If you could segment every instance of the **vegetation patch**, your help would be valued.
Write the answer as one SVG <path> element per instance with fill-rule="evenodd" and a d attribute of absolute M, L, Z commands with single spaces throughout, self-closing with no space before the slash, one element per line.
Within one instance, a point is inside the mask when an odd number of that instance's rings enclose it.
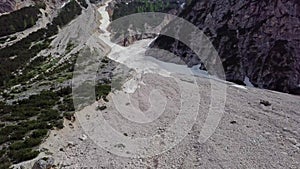
<path fill-rule="evenodd" d="M 0 57 L 1 55 L 0 62 L 2 63 L 0 66 L 0 79 L 3 79 L 0 83 L 0 87 L 5 88 L 9 87 L 7 82 L 17 77 L 11 74 L 15 71 L 20 67 L 24 66 L 24 63 L 28 63 L 30 59 L 37 55 L 40 51 L 49 47 L 51 41 L 52 41 L 51 37 L 58 33 L 58 27 L 61 27 L 67 24 L 77 16 L 81 14 L 82 9 L 78 3 L 74 0 L 72 0 L 62 8 L 57 17 L 54 18 L 52 24 L 48 24 L 48 26 L 30 34 L 25 38 L 6 48 L 0 49 Z M 25 79 L 31 78 L 30 74 L 26 74 L 27 77 Z M 15 57 L 15 59 L 10 59 L 11 57 Z M 3 25 L 7 27 L 7 23 Z M 36 44 L 33 47 L 32 44 Z"/>
<path fill-rule="evenodd" d="M 102 98 L 105 100 L 107 100 L 106 97 L 110 92 L 111 90 L 111 85 L 109 84 L 99 84 L 95 86 L 96 99 L 98 100 Z"/>
<path fill-rule="evenodd" d="M 70 59 L 58 65 L 58 59 L 54 59 L 50 56 L 40 56 L 36 57 L 41 50 L 48 48 L 53 38 L 58 32 L 58 27 L 64 26 L 81 13 L 81 6 L 74 0 L 70 0 L 53 20 L 52 24 L 48 24 L 47 27 L 32 33 L 28 36 L 12 45 L 0 50 L 1 59 L 0 57 L 0 75 L 1 82 L 0 89 L 3 99 L 0 103 L 0 169 L 5 168 L 9 168 L 12 164 L 35 158 L 40 153 L 38 147 L 46 138 L 50 130 L 63 128 L 63 119 L 74 120 L 74 106 L 72 96 L 72 87 L 66 87 L 60 87 L 61 84 L 57 85 L 57 82 L 62 83 L 72 78 L 75 62 L 79 53 L 71 54 Z M 98 98 L 106 99 L 106 95 L 110 92 L 110 85 L 106 84 L 101 84 L 96 87 L 95 91 Z M 74 44 L 69 43 L 65 51 L 69 53 L 74 48 Z M 32 94 L 29 90 L 36 87 L 40 87 L 38 93 Z M 48 85 L 50 89 L 42 90 L 46 88 L 39 85 Z M 22 74 L 13 74 L 22 69 Z M 7 41 L 7 38 L 2 38 L 1 41 Z M 108 62 L 103 59 L 103 64 Z M 15 59 L 10 59 L 13 55 Z M 19 95 L 23 97 L 15 97 Z"/>
<path fill-rule="evenodd" d="M 87 8 L 88 7 L 88 3 L 87 5 L 86 0 L 78 0 L 79 3 L 81 3 L 79 4 L 85 8 Z"/>
<path fill-rule="evenodd" d="M 44 90 L 39 94 L 31 96 L 27 99 L 16 101 L 10 105 L 6 104 L 3 102 L 0 103 L 0 121 L 2 125 L 0 132 L 0 147 L 2 147 L 0 157 L 0 168 L 8 164 L 17 163 L 34 158 L 38 155 L 39 151 L 37 149 L 38 145 L 45 139 L 50 129 L 61 129 L 63 126 L 63 118 L 70 116 L 74 113 L 74 108 L 71 96 L 72 90 L 70 86 L 66 88 L 62 88 L 58 90 Z"/>
<path fill-rule="evenodd" d="M 116 4 L 112 17 L 112 20 L 115 20 L 124 16 L 125 16 L 136 13 L 149 12 L 166 12 L 172 9 L 177 8 L 178 4 L 174 3 L 171 3 L 168 1 L 165 2 L 161 0 L 154 1 L 142 0 L 137 0 L 127 3 L 123 2 Z"/>
<path fill-rule="evenodd" d="M 30 7 L 25 7 L 18 10 L 5 15 L 0 16 L 0 37 L 2 36 L 6 36 L 11 34 L 25 30 L 35 25 L 41 13 L 39 10 L 39 8 L 35 6 L 28 6 Z"/>
<path fill-rule="evenodd" d="M 102 111 L 106 109 L 108 107 L 106 106 L 98 106 L 97 109 L 98 110 Z"/>

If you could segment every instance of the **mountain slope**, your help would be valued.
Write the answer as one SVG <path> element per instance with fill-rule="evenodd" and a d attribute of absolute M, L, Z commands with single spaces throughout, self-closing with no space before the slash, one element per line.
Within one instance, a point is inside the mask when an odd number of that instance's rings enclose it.
<path fill-rule="evenodd" d="M 195 0 L 179 15 L 194 24 L 208 36 L 217 50 L 222 60 L 226 75 L 227 80 L 242 84 L 248 77 L 251 83 L 260 88 L 265 88 L 284 92 L 300 94 L 299 86 L 300 82 L 300 36 L 299 32 L 300 28 L 300 3 L 296 0 L 279 0 L 249 1 L 235 1 L 227 0 L 223 1 L 215 0 L 205 0 L 197 1 Z M 201 63 L 197 56 L 186 46 L 173 39 L 163 36 L 159 36 L 152 46 L 169 50 L 181 57 L 189 66 Z"/>
<path fill-rule="evenodd" d="M 153 123 L 142 125 L 138 123 L 133 123 L 124 118 L 117 109 L 109 96 L 109 102 L 104 104 L 108 107 L 101 111 L 96 109 L 99 103 L 97 102 L 76 113 L 76 119 L 86 118 L 86 123 L 82 124 L 80 119 L 71 124 L 65 123 L 65 128 L 58 131 L 52 131 L 49 137 L 41 146 L 51 152 L 57 166 L 65 168 L 128 168 L 132 169 L 153 168 L 164 168 L 168 169 L 179 168 L 189 168 L 193 169 L 204 168 L 289 168 L 296 169 L 300 164 L 300 139 L 299 122 L 300 115 L 298 112 L 299 108 L 299 97 L 255 88 L 243 89 L 229 85 L 225 111 L 219 124 L 213 135 L 204 143 L 199 143 L 198 140 L 209 107 L 210 91 L 210 83 L 208 79 L 204 78 L 200 78 L 196 81 L 201 84 L 200 89 L 202 100 L 199 104 L 200 109 L 197 120 L 189 134 L 177 145 L 173 148 L 159 155 L 147 158 L 126 158 L 113 154 L 97 144 L 95 139 L 91 139 L 89 134 L 94 133 L 103 133 L 100 127 L 95 127 L 96 124 L 100 125 L 99 118 L 104 116 L 107 122 L 118 132 L 126 134 L 130 138 L 149 137 L 155 134 L 159 134 L 173 124 L 179 107 L 173 107 Z M 166 84 L 170 83 L 168 78 L 163 79 L 152 76 L 151 81 L 158 81 L 162 84 Z M 144 89 L 139 90 L 136 94 L 145 94 L 144 92 L 151 89 L 151 84 L 147 84 Z M 147 98 L 142 97 L 138 97 L 131 101 L 136 102 L 147 103 Z M 34 162 L 21 164 L 29 168 L 33 165 Z M 81 126 L 92 124 L 90 130 Z M 263 100 L 268 102 L 272 105 L 264 106 Z M 119 146 L 120 152 L 123 146 Z M 176 95 L 181 93 L 172 93 Z"/>
<path fill-rule="evenodd" d="M 78 67 L 86 66 L 86 70 L 90 70 L 89 64 L 98 62 L 91 59 L 93 55 L 100 58 L 108 53 L 108 58 L 124 59 L 124 65 L 133 65 L 133 70 L 139 68 L 140 73 L 145 68 L 148 73 L 135 79 L 141 82 L 133 93 L 131 98 L 127 100 L 125 106 L 133 105 L 144 110 L 148 108 L 150 103 L 163 102 L 164 99 L 153 100 L 147 97 L 153 89 L 159 90 L 165 89 L 164 96 L 169 99 L 166 108 L 162 115 L 153 123 L 142 124 L 133 122 L 116 108 L 117 104 L 111 99 L 119 92 L 111 92 L 105 100 L 101 99 L 75 113 L 76 120 L 65 120 L 63 130 L 52 130 L 47 138 L 38 148 L 43 151 L 38 158 L 15 165 L 14 168 L 31 168 L 37 159 L 47 156 L 57 168 L 193 168 L 298 168 L 300 155 L 299 116 L 299 97 L 287 94 L 253 88 L 248 88 L 217 80 L 211 80 L 206 77 L 194 77 L 197 81 L 199 91 L 192 94 L 187 100 L 181 99 L 184 94 L 181 90 L 176 89 L 176 82 L 172 78 L 150 73 L 163 69 L 171 65 L 177 70 L 175 66 L 169 63 L 158 64 L 153 68 L 146 64 L 154 58 L 144 57 L 145 45 L 139 47 L 139 42 L 133 44 L 129 47 L 116 47 L 109 39 L 109 33 L 106 29 L 109 23 L 109 18 L 104 5 L 97 10 L 90 7 L 59 32 L 51 44 L 51 48 L 41 53 L 48 54 L 59 59 L 58 63 L 62 63 L 77 55 L 82 56 L 84 64 Z M 106 147 L 100 146 L 95 143 L 97 139 L 110 138 L 113 133 L 106 135 L 99 135 L 104 129 L 100 127 L 103 123 L 99 119 L 106 121 L 120 135 L 129 139 L 144 137 L 150 137 L 157 133 L 163 137 L 168 136 L 168 127 L 173 124 L 181 109 L 180 102 L 199 101 L 190 99 L 197 93 L 201 96 L 199 104 L 198 117 L 192 128 L 184 139 L 173 148 L 159 155 L 147 158 L 124 158 L 107 151 Z M 222 118 L 212 137 L 205 143 L 198 142 L 212 99 L 211 87 L 213 84 L 217 86 L 222 84 L 228 86 L 226 104 Z M 182 81 L 182 87 L 192 91 L 190 76 L 180 76 Z M 115 149 L 123 150 L 127 147 L 122 144 L 115 145 L 108 140 Z M 95 141 L 89 134 L 93 132 L 99 136 Z M 50 64 L 49 71 L 58 69 Z M 100 25 L 101 33 L 97 32 L 100 20 L 102 24 Z M 101 64 L 108 62 L 107 58 L 101 60 Z M 111 70 L 102 70 L 109 74 L 113 74 Z M 74 82 L 84 81 L 83 77 Z M 123 52 L 113 50 L 122 48 Z M 88 92 L 86 97 L 93 98 Z M 175 139 L 166 137 L 166 141 Z M 134 115 L 130 110 L 127 115 Z M 166 142 L 159 142 L 163 147 Z M 98 15 L 97 11 L 102 15 L 101 19 Z M 47 78 L 38 81 L 51 80 Z M 88 49 L 83 52 L 77 50 Z M 61 84 L 54 84 L 59 88 Z M 99 78 L 104 78 L 101 73 Z M 76 82 L 71 85 L 78 85 Z M 187 110 L 186 114 L 191 113 Z M 75 43 L 70 45 L 69 42 Z M 83 71 L 83 75 L 87 73 Z"/>

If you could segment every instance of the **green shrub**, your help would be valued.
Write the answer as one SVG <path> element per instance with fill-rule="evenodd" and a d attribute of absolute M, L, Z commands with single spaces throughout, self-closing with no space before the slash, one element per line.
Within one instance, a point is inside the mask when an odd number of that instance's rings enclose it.
<path fill-rule="evenodd" d="M 18 10 L 10 13 L 10 14 L 0 16 L 0 37 L 3 36 L 9 35 L 17 32 L 22 31 L 35 25 L 37 20 L 38 20 L 40 14 L 41 14 L 38 8 L 33 6 L 28 6 L 30 7 L 25 7 Z"/>
<path fill-rule="evenodd" d="M 36 2 L 36 5 L 37 7 L 45 10 L 46 8 L 46 4 L 43 2 Z"/>
<path fill-rule="evenodd" d="M 87 8 L 88 7 L 88 3 L 87 5 L 86 0 L 78 0 L 79 3 L 81 3 L 79 4 L 85 8 Z"/>
<path fill-rule="evenodd" d="M 64 127 L 63 122 L 63 120 L 61 119 L 54 122 L 54 127 L 59 128 L 57 129 L 62 129 Z"/>
<path fill-rule="evenodd" d="M 21 126 L 28 129 L 28 130 L 41 129 L 51 129 L 51 128 L 50 124 L 49 126 L 47 122 L 43 121 L 34 120 L 30 120 L 30 121 L 23 122 L 18 125 Z"/>
<path fill-rule="evenodd" d="M 15 126 L 9 125 L 11 126 L 7 126 L 1 129 L 0 131 L 0 135 L 8 135 L 14 131 L 17 127 Z"/>
<path fill-rule="evenodd" d="M 74 112 L 66 112 L 62 115 L 68 120 L 72 120 L 72 117 L 74 117 Z"/>
<path fill-rule="evenodd" d="M 13 163 L 17 163 L 28 160 L 35 158 L 39 153 L 39 151 L 35 151 L 30 149 L 31 148 L 25 148 L 27 149 L 13 150 L 8 152 L 8 156 L 12 161 Z"/>
<path fill-rule="evenodd" d="M 16 130 L 15 131 L 11 133 L 9 138 L 11 139 L 9 140 L 19 140 L 23 139 L 25 135 L 29 130 L 26 128 L 25 128 L 19 127 L 21 128 L 16 128 Z"/>
<path fill-rule="evenodd" d="M 28 81 L 28 80 L 36 75 L 28 72 L 33 69 L 24 69 L 23 75 L 16 77 L 10 73 L 16 71 L 20 67 L 24 68 L 24 63 L 28 63 L 30 59 L 37 55 L 41 50 L 48 48 L 51 41 L 52 41 L 51 37 L 58 33 L 58 26 L 61 27 L 65 26 L 67 24 L 80 14 L 82 9 L 78 3 L 74 0 L 72 0 L 62 8 L 57 16 L 53 20 L 52 24 L 48 24 L 46 28 L 42 28 L 30 34 L 25 38 L 24 38 L 10 46 L 0 49 L 0 57 L 1 55 L 0 62 L 1 62 L 0 69 L 0 86 L 4 87 L 8 87 Z M 7 22 L 2 23 L 0 18 L 0 26 L 7 30 Z M 15 22 L 19 23 L 20 20 L 25 22 L 27 20 L 21 19 L 14 19 L 9 22 Z M 41 42 L 43 42 L 36 45 L 31 46 L 32 43 Z M 12 56 L 19 56 L 12 60 L 9 58 Z M 1 27 L 0 29 L 0 33 L 6 33 L 6 31 L 1 31 Z M 36 9 L 39 11 L 38 7 L 33 7 Z M 12 27 L 16 27 L 13 24 Z"/>
<path fill-rule="evenodd" d="M 24 142 L 24 143 L 26 146 L 26 148 L 31 148 L 37 146 L 42 142 L 42 138 L 36 138 L 28 137 Z"/>
<path fill-rule="evenodd" d="M 34 131 L 33 132 L 31 135 L 31 137 L 36 138 L 41 138 L 47 135 L 48 131 L 49 130 L 43 129 L 36 129 L 38 130 Z"/>
<path fill-rule="evenodd" d="M 59 112 L 55 110 L 42 110 L 41 114 L 39 115 L 38 120 L 45 121 L 53 121 L 58 120 L 61 116 L 60 117 L 60 112 Z"/>
<path fill-rule="evenodd" d="M 105 58 L 100 61 L 103 63 L 108 63 L 110 61 L 106 58 Z"/>
<path fill-rule="evenodd" d="M 0 158 L 0 169 L 6 169 L 10 168 L 11 164 L 8 158 Z"/>
<path fill-rule="evenodd" d="M 7 135 L 0 135 L 0 144 L 2 144 L 8 141 L 9 139 Z"/>
<path fill-rule="evenodd" d="M 100 110 L 101 111 L 106 109 L 108 107 L 104 106 L 99 106 L 98 105 L 97 110 Z"/>
<path fill-rule="evenodd" d="M 124 16 L 125 16 L 136 13 L 149 12 L 167 12 L 168 10 L 176 8 L 177 6 L 176 2 L 174 3 L 167 2 L 163 2 L 162 0 L 151 1 L 143 0 L 137 0 L 127 3 L 124 2 L 116 4 L 116 5 L 112 18 L 112 20 L 115 20 Z"/>
<path fill-rule="evenodd" d="M 21 149 L 26 148 L 26 144 L 25 146 L 23 141 L 17 141 L 13 143 L 8 147 L 13 150 L 17 150 Z"/>
<path fill-rule="evenodd" d="M 96 98 L 99 98 L 107 96 L 110 92 L 111 90 L 111 85 L 104 84 L 100 84 L 95 86 Z"/>
<path fill-rule="evenodd" d="M 54 127 L 59 129 L 63 128 L 63 116 L 70 119 L 74 112 L 62 113 L 55 109 L 58 104 L 62 104 L 66 105 L 65 110 L 74 110 L 72 99 L 70 96 L 72 89 L 70 88 L 63 88 L 57 91 L 43 91 L 39 94 L 33 95 L 26 99 L 14 102 L 12 105 L 7 105 L 3 102 L 0 102 L 0 114 L 1 120 L 6 118 L 8 119 L 12 119 L 17 120 L 9 125 L 3 125 L 0 123 L 3 126 L 0 130 L 0 146 L 4 146 L 9 145 L 3 157 L 7 158 L 13 163 L 31 159 L 37 155 L 38 151 L 33 151 L 43 140 L 47 135 L 48 131 Z M 59 100 L 63 97 L 62 101 Z M 1 156 L 0 158 L 0 164 L 1 162 Z M 36 119 L 38 120 L 31 120 Z"/>

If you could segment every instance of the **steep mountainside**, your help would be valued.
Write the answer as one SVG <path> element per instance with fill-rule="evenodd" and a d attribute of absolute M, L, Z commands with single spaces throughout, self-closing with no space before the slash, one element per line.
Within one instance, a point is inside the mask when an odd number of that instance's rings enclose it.
<path fill-rule="evenodd" d="M 300 1 L 296 0 L 266 0 L 260 1 L 204 0 L 199 1 L 193 0 L 191 4 L 179 15 L 194 24 L 204 32 L 208 36 L 219 53 L 223 63 L 227 80 L 243 84 L 245 79 L 249 78 L 251 83 L 257 87 L 270 89 L 284 92 L 300 94 L 299 83 L 300 85 L 300 30 Z M 163 36 L 159 36 L 152 46 L 169 50 L 181 57 L 189 66 L 195 65 L 201 63 L 197 56 L 188 48 L 184 45 L 173 39 Z"/>
<path fill-rule="evenodd" d="M 114 0 L 109 3 L 107 8 L 108 14 L 109 12 L 110 19 L 114 21 L 125 16 L 137 13 L 152 12 L 161 12 L 170 14 L 177 15 L 184 9 L 185 5 L 190 2 L 186 0 L 151 0 L 147 1 L 143 0 Z M 153 34 L 141 33 L 142 32 L 140 28 L 133 27 L 125 24 L 122 27 L 124 27 L 125 36 L 118 33 L 116 34 L 112 33 L 112 39 L 120 39 L 116 43 L 123 46 L 127 46 L 137 41 L 142 39 L 153 38 L 157 36 L 157 34 Z M 113 25 L 110 29 L 111 32 L 123 32 L 118 29 L 122 26 L 118 25 L 115 29 Z M 172 18 L 169 18 L 164 21 L 168 23 Z M 146 25 L 141 26 L 142 30 L 144 30 Z"/>
<path fill-rule="evenodd" d="M 158 61 L 145 54 L 149 40 L 144 40 L 134 43 L 127 47 L 122 47 L 114 44 L 109 37 L 111 33 L 107 30 L 109 23 L 109 16 L 105 9 L 109 1 L 97 10 L 101 15 L 100 23 L 95 23 L 94 13 L 83 10 L 81 15 L 59 33 L 56 42 L 64 40 L 69 33 L 77 29 L 81 36 L 68 36 L 75 37 L 82 42 L 86 48 L 83 53 L 79 53 L 73 75 L 72 86 L 82 86 L 74 89 L 74 103 L 83 104 L 87 101 L 91 101 L 89 105 L 75 112 L 75 118 L 70 117 L 71 121 L 64 120 L 64 128 L 60 130 L 51 130 L 47 138 L 39 147 L 42 151 L 39 158 L 14 165 L 15 169 L 31 168 L 35 169 L 44 164 L 50 167 L 67 169 L 80 168 L 102 168 L 117 169 L 121 168 L 140 169 L 149 168 L 162 169 L 172 169 L 177 168 L 188 169 L 211 168 L 287 168 L 296 169 L 300 164 L 300 156 L 299 97 L 267 90 L 245 87 L 228 82 L 210 79 L 205 75 L 197 77 L 193 76 L 186 66 Z M 93 90 L 95 74 L 91 73 L 91 79 L 87 75 L 97 69 L 97 60 L 101 60 L 99 71 L 107 72 L 104 74 L 112 74 L 108 80 L 112 82 L 113 91 L 108 94 L 110 85 L 105 84 L 99 85 L 98 97 L 94 98 Z M 88 32 L 84 35 L 80 29 L 85 28 L 99 28 L 103 31 L 89 36 Z M 103 68 L 110 59 L 121 64 L 111 69 Z M 226 98 L 223 107 L 215 103 Z M 205 141 L 206 135 L 212 131 L 214 132 L 210 138 Z M 52 51 L 59 51 L 60 42 Z M 10 148 L 18 148 L 18 141 Z M 83 41 L 85 37 L 89 38 L 87 44 Z M 81 98 L 79 88 L 84 89 Z M 139 118 L 141 114 L 145 114 L 147 118 Z M 80 45 L 71 52 L 76 55 L 76 50 Z M 79 81 L 88 82 L 79 85 Z M 172 130 L 173 126 L 180 131 Z M 62 55 L 62 60 L 68 57 Z M 98 77 L 104 78 L 101 73 Z M 192 78 L 198 83 L 195 85 Z M 223 93 L 226 87 L 228 92 Z M 94 24 L 87 27 L 88 23 Z M 178 136 L 184 134 L 184 138 Z M 152 156 L 154 152 L 158 153 Z M 154 120 L 150 122 L 146 120 Z"/>
<path fill-rule="evenodd" d="M 0 14 L 5 13 L 6 13 L 21 9 L 22 8 L 27 6 L 34 5 L 46 6 L 52 9 L 58 8 L 64 3 L 68 1 L 66 0 L 3 0 L 1 1 L 0 2 Z"/>
<path fill-rule="evenodd" d="M 54 12 L 51 20 L 39 25 L 39 21 L 33 27 L 9 36 L 17 37 L 13 43 L 7 42 L 13 37 L 0 37 L 4 44 L 0 50 L 0 138 L 0 168 L 6 169 L 13 164 L 33 159 L 46 151 L 38 148 L 38 146 L 47 136 L 50 130 L 64 128 L 63 120 L 73 120 L 74 106 L 71 96 L 72 90 L 71 83 L 75 62 L 77 57 L 83 55 L 91 56 L 90 51 L 86 44 L 89 42 L 96 45 L 99 41 L 93 39 L 90 35 L 97 34 L 99 25 L 100 16 L 91 4 L 82 0 L 71 0 L 60 8 L 56 8 L 57 14 Z M 101 90 L 101 96 L 107 93 L 108 88 L 107 85 L 98 85 L 96 91 Z M 103 69 L 108 65 L 108 61 L 101 65 Z M 44 10 L 40 9 L 41 13 L 45 16 Z M 12 12 L 6 15 L 12 17 Z M 25 11 L 24 15 L 30 15 Z M 48 16 L 52 14 L 47 11 Z M 17 23 L 12 22 L 8 25 Z M 95 54 L 97 50 L 93 50 Z"/>
<path fill-rule="evenodd" d="M 147 1 L 141 0 L 115 0 L 110 3 L 108 7 L 108 11 L 112 20 L 114 20 L 127 15 L 140 12 L 161 12 L 170 13 L 174 15 L 178 14 L 183 8 L 185 3 L 189 3 L 185 0 L 151 0 Z"/>
<path fill-rule="evenodd" d="M 0 4 L 0 13 L 8 12 L 13 10 L 15 5 L 15 1 L 1 1 Z"/>

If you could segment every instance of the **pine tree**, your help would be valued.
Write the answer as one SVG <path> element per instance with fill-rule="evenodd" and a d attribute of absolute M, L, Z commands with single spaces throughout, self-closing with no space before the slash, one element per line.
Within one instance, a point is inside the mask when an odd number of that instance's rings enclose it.
<path fill-rule="evenodd" d="M 10 30 L 14 32 L 15 31 L 15 27 L 12 25 L 9 26 Z"/>
<path fill-rule="evenodd" d="M 24 28 L 27 28 L 27 22 L 25 18 L 23 24 Z"/>

